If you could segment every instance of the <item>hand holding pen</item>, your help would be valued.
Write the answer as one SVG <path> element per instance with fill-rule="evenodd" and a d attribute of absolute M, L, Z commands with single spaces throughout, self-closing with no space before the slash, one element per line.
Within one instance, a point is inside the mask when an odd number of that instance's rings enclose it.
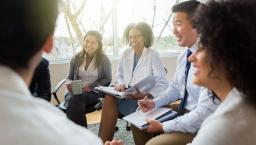
<path fill-rule="evenodd" d="M 138 101 L 138 103 L 139 109 L 140 109 L 144 112 L 146 112 L 154 108 L 155 108 L 155 104 L 153 100 L 149 99 L 148 99 L 147 95 L 144 99 Z"/>

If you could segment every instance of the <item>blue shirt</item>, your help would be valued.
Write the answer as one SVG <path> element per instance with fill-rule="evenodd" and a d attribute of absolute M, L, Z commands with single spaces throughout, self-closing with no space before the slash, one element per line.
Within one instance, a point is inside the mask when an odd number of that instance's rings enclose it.
<path fill-rule="evenodd" d="M 134 55 L 134 59 L 133 70 L 133 72 L 138 62 L 141 55 L 139 55 L 135 53 Z"/>
<path fill-rule="evenodd" d="M 192 83 L 194 75 L 195 68 L 191 65 L 188 76 L 187 84 L 187 88 L 188 96 L 186 102 L 185 108 L 190 111 L 190 112 L 178 117 L 174 119 L 163 123 L 163 128 L 164 132 L 174 132 L 195 133 L 199 129 L 204 119 L 214 112 L 220 102 L 213 102 L 212 98 L 208 96 L 208 90 L 205 88 L 196 85 Z M 188 49 L 193 53 L 198 49 L 196 43 L 190 48 L 187 48 L 180 54 L 177 60 L 177 65 L 176 70 L 174 76 L 169 85 L 168 89 L 163 92 L 160 96 L 154 99 L 156 107 L 167 105 L 171 103 L 184 96 L 185 88 L 185 69 L 187 58 L 186 53 Z"/>

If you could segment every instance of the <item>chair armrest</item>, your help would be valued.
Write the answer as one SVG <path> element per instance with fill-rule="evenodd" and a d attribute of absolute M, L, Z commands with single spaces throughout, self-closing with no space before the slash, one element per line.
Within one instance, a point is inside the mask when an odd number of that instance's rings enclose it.
<path fill-rule="evenodd" d="M 57 93 L 60 88 L 65 82 L 67 79 L 64 79 L 60 81 L 54 88 L 52 92 L 53 95 L 58 104 L 59 106 L 60 104 L 60 102 L 58 98 Z"/>

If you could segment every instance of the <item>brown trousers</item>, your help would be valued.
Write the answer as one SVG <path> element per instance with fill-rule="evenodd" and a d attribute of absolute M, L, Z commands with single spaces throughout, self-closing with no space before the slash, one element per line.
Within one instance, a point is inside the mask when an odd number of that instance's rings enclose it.
<path fill-rule="evenodd" d="M 158 134 L 154 134 L 139 130 L 139 129 L 134 126 L 131 127 L 134 139 L 136 145 L 174 145 L 185 145 L 191 142 L 196 135 L 197 134 L 183 133 L 177 132 Z M 178 104 L 171 104 L 169 107 L 175 110 L 177 110 L 178 106 Z"/>

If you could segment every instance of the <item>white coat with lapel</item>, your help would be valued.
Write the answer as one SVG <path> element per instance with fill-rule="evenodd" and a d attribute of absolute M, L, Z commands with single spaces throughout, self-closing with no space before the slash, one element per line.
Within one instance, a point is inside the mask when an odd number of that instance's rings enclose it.
<path fill-rule="evenodd" d="M 152 49 L 150 48 L 144 48 L 142 54 L 139 59 L 137 64 L 133 72 L 134 56 L 135 51 L 131 48 L 127 48 L 123 53 L 119 63 L 116 75 L 116 82 L 119 86 L 119 84 L 123 84 L 126 86 L 124 87 L 132 86 L 143 79 L 148 76 L 157 76 L 159 81 L 153 90 L 155 91 L 150 94 L 154 95 L 160 93 L 160 92 L 165 90 L 168 86 L 168 82 L 166 79 L 166 73 L 163 64 L 162 64 L 158 53 Z"/>

